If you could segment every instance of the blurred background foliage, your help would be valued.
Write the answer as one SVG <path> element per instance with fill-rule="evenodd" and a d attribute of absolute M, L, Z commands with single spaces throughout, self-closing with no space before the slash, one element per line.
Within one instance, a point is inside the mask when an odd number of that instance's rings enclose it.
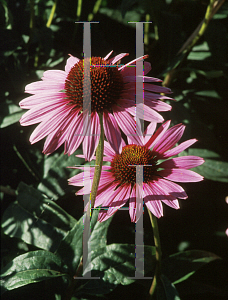
<path fill-rule="evenodd" d="M 80 218 L 83 211 L 83 200 L 74 196 L 75 188 L 67 186 L 67 179 L 74 174 L 64 167 L 76 164 L 74 156 L 69 157 L 62 155 L 63 147 L 47 158 L 42 153 L 43 141 L 30 146 L 29 137 L 36 126 L 21 127 L 18 121 L 24 112 L 17 105 L 25 96 L 24 89 L 27 84 L 40 79 L 44 71 L 50 69 L 63 69 L 69 53 L 82 59 L 83 39 L 83 25 L 74 21 L 99 21 L 99 24 L 91 24 L 91 43 L 93 56 L 104 56 L 113 49 L 115 54 L 128 51 L 129 57 L 123 59 L 122 64 L 135 58 L 135 24 L 128 21 L 152 21 L 152 23 L 144 25 L 144 49 L 153 68 L 148 75 L 164 79 L 164 85 L 170 87 L 173 92 L 172 111 L 163 114 L 165 119 L 171 119 L 173 124 L 182 123 L 187 125 L 183 139 L 198 138 L 195 148 L 183 153 L 205 157 L 206 163 L 195 170 L 205 176 L 204 182 L 183 185 L 189 196 L 188 201 L 181 201 L 181 210 L 176 211 L 164 206 L 164 216 L 159 222 L 162 247 L 164 257 L 178 251 L 197 249 L 210 251 L 224 259 L 204 267 L 185 282 L 177 285 L 181 299 L 227 299 L 228 239 L 225 235 L 225 231 L 228 226 L 228 206 L 224 200 L 228 195 L 228 124 L 227 120 L 228 108 L 228 3 L 224 1 L 211 1 L 211 8 L 209 0 L 91 0 L 54 0 L 0 0 L 0 7 L 0 88 L 1 159 L 1 194 L 2 214 L 15 199 L 15 190 L 21 181 L 38 189 L 46 194 L 75 218 Z M 134 243 L 134 227 L 126 211 L 120 211 L 113 219 L 108 232 L 108 242 L 125 242 Z M 16 238 L 12 239 L 2 232 L 2 266 L 18 255 L 37 248 Z M 34 294 L 33 299 L 54 299 L 50 291 L 52 282 L 42 283 L 21 288 L 11 294 L 5 294 L 3 299 L 28 299 L 28 295 Z M 107 300 L 121 296 L 127 299 L 141 299 L 142 286 L 135 282 L 130 290 L 128 286 L 121 286 L 108 295 Z M 144 221 L 145 233 L 145 244 L 152 244 L 152 234 L 147 213 L 145 213 Z M 202 24 L 207 10 L 207 21 Z M 81 159 L 77 164 L 84 163 Z"/>

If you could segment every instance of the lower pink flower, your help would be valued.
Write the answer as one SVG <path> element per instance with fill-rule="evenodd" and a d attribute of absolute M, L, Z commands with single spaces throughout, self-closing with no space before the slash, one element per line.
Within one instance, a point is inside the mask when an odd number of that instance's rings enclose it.
<path fill-rule="evenodd" d="M 183 135 L 185 126 L 181 124 L 176 125 L 168 129 L 171 121 L 167 121 L 158 128 L 154 134 L 156 124 L 150 123 L 142 136 L 137 135 L 128 137 L 128 146 L 122 139 L 122 149 L 121 153 L 116 153 L 112 147 L 106 141 L 104 145 L 104 161 L 110 162 L 111 166 L 103 165 L 97 196 L 95 202 L 95 207 L 103 206 L 108 208 L 100 211 L 98 219 L 102 221 L 106 220 L 112 215 L 129 200 L 129 211 L 132 222 L 136 222 L 143 211 L 143 207 L 135 200 L 139 195 L 143 196 L 145 204 L 152 213 L 158 218 L 163 216 L 163 203 L 175 209 L 179 209 L 179 204 L 178 199 L 186 199 L 187 195 L 183 188 L 174 182 L 197 182 L 203 180 L 203 177 L 195 172 L 188 169 L 201 165 L 205 161 L 201 158 L 196 156 L 185 156 L 169 158 L 178 154 L 190 146 L 198 140 L 194 139 L 188 140 L 174 147 Z M 94 167 L 88 173 L 85 168 L 85 172 L 80 173 L 69 179 L 69 185 L 81 186 L 84 181 L 84 187 L 75 194 L 81 195 L 90 193 L 91 180 L 94 174 Z M 143 180 L 142 184 L 136 183 L 136 165 L 143 165 Z M 84 167 L 74 167 L 82 170 Z M 136 210 L 138 212 L 136 219 Z M 79 156 L 84 158 L 84 155 Z"/>

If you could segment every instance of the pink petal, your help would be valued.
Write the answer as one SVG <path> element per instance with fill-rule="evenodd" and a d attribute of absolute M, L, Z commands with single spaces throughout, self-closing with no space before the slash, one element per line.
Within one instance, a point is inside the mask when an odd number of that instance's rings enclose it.
<path fill-rule="evenodd" d="M 66 98 L 65 100 L 66 95 L 65 94 L 61 92 L 55 93 L 51 93 L 51 94 L 46 92 L 42 92 L 38 95 L 33 95 L 26 98 L 19 102 L 20 107 L 24 109 L 31 109 L 35 107 L 36 107 L 36 111 L 41 104 L 41 108 L 43 105 L 47 105 L 48 106 L 52 104 L 54 105 L 56 103 L 67 103 Z"/>
<path fill-rule="evenodd" d="M 55 109 L 56 113 L 49 117 L 51 118 L 45 120 L 35 128 L 35 129 L 31 135 L 29 141 L 30 139 L 31 144 L 35 143 L 43 138 L 55 130 L 59 129 L 61 126 L 63 121 L 64 122 L 65 122 L 65 118 L 69 115 L 69 108 L 67 107 L 62 107 L 59 111 Z"/>
<path fill-rule="evenodd" d="M 104 58 L 104 60 L 107 60 L 109 57 L 113 52 L 113 50 L 107 54 Z"/>
<path fill-rule="evenodd" d="M 160 112 L 161 111 L 170 111 L 172 109 L 171 105 L 168 104 L 162 101 L 155 99 L 152 100 L 144 99 L 144 104 L 155 110 Z M 157 97 L 155 98 L 159 98 L 161 97 Z"/>
<path fill-rule="evenodd" d="M 148 142 L 152 135 L 153 135 L 157 125 L 155 122 L 151 122 L 147 127 L 145 131 L 144 132 L 144 145 Z"/>
<path fill-rule="evenodd" d="M 139 145 L 143 145 L 142 140 L 142 135 L 141 130 L 138 125 L 135 121 L 130 115 L 129 113 L 115 105 L 113 105 L 113 113 L 116 120 L 118 124 L 121 129 L 134 143 Z"/>
<path fill-rule="evenodd" d="M 116 153 L 113 149 L 108 142 L 104 141 L 104 155 L 109 157 L 113 157 Z"/>
<path fill-rule="evenodd" d="M 148 91 L 159 93 L 165 93 L 167 94 L 172 93 L 171 89 L 161 86 L 148 83 L 144 83 L 144 89 Z"/>
<path fill-rule="evenodd" d="M 196 139 L 191 139 L 189 140 L 188 140 L 180 144 L 174 148 L 165 152 L 162 157 L 164 158 L 168 158 L 172 156 L 176 155 L 183 151 L 187 148 L 189 147 L 197 141 Z"/>
<path fill-rule="evenodd" d="M 145 145 L 145 146 L 149 148 L 149 149 L 153 147 L 157 142 L 158 141 L 160 140 L 167 130 L 169 126 L 171 121 L 167 121 L 161 125 L 155 133 L 155 134 L 151 136 L 151 137 Z"/>
<path fill-rule="evenodd" d="M 143 188 L 141 185 L 137 184 L 135 184 L 134 189 L 133 187 L 132 192 L 129 201 L 129 212 L 131 220 L 131 222 L 137 222 L 139 219 L 143 212 Z M 141 200 L 139 199 L 140 197 L 141 199 Z"/>
<path fill-rule="evenodd" d="M 65 81 L 61 82 L 53 80 L 46 80 L 44 81 L 39 81 L 31 83 L 27 85 L 26 84 L 25 91 L 26 93 L 35 94 L 40 94 L 41 91 L 46 91 L 50 93 L 51 91 L 54 92 L 58 92 L 65 89 Z"/>
<path fill-rule="evenodd" d="M 186 193 L 183 188 L 179 185 L 171 181 L 158 177 L 157 178 L 157 183 L 163 191 L 164 194 L 166 195 L 170 195 L 174 198 L 186 199 L 188 197 Z"/>
<path fill-rule="evenodd" d="M 131 186 L 129 185 L 124 185 L 126 186 L 122 186 L 117 189 L 117 193 L 115 193 L 115 197 L 112 196 L 112 203 L 110 202 L 111 207 L 108 208 L 108 211 L 107 209 L 101 210 L 99 214 L 98 219 L 101 222 L 106 220 L 110 217 L 121 207 L 126 204 L 127 200 L 129 199 L 130 195 Z M 106 198 L 108 197 L 108 193 L 106 197 Z M 113 189 L 112 190 L 113 192 Z"/>
<path fill-rule="evenodd" d="M 81 60 L 69 54 L 71 56 L 67 59 L 65 68 L 65 72 L 69 73 L 72 67 L 80 61 Z"/>
<path fill-rule="evenodd" d="M 152 150 L 157 152 L 160 154 L 161 154 L 173 147 L 180 139 L 182 136 L 185 129 L 185 126 L 181 124 L 177 124 L 179 125 L 176 125 L 167 130 L 164 135 L 160 138 Z"/>
<path fill-rule="evenodd" d="M 197 182 L 203 180 L 203 177 L 197 173 L 189 170 L 181 169 L 165 169 L 167 170 L 162 170 L 157 172 L 159 175 L 165 178 L 173 181 L 182 182 Z"/>
<path fill-rule="evenodd" d="M 89 183 L 92 182 L 92 178 L 94 174 L 94 168 L 92 169 L 91 167 L 90 172 L 86 171 L 87 172 L 82 172 L 74 176 L 69 179 L 68 178 L 68 183 L 69 185 L 80 186 L 85 186 Z"/>
<path fill-rule="evenodd" d="M 71 122 L 69 125 L 67 132 L 66 140 L 65 145 L 65 154 L 67 153 L 70 155 L 74 153 L 84 139 L 84 133 L 85 131 L 86 133 L 88 124 L 87 125 L 86 120 L 84 123 L 84 114 L 82 114 L 78 115 L 78 112 L 76 112 L 74 122 Z"/>
<path fill-rule="evenodd" d="M 91 161 L 94 154 L 98 145 L 100 136 L 100 124 L 99 117 L 97 113 L 98 112 L 95 112 L 91 114 L 91 128 L 90 130 L 90 126 L 88 126 L 86 134 L 83 141 L 83 152 L 85 155 L 85 159 L 89 161 Z"/>
<path fill-rule="evenodd" d="M 64 82 L 64 84 L 67 76 L 67 73 L 65 71 L 59 70 L 47 70 L 49 71 L 45 71 L 43 74 L 42 80 L 50 80 L 59 81 L 60 83 Z"/>
<path fill-rule="evenodd" d="M 147 184 L 145 184 L 144 187 L 144 192 L 145 194 L 144 201 L 149 210 L 158 218 L 160 218 L 162 215 L 163 217 L 163 210 L 162 205 L 160 200 L 157 200 L 156 192 L 154 192 L 152 188 Z"/>
<path fill-rule="evenodd" d="M 152 122 L 160 123 L 164 121 L 163 117 L 158 113 L 149 107 L 143 104 L 144 103 L 140 103 L 133 107 L 126 108 L 126 112 L 127 110 L 131 115 L 136 116 L 137 113 L 137 117 L 144 120 Z"/>
<path fill-rule="evenodd" d="M 63 121 L 61 127 L 56 131 L 56 130 L 49 134 L 47 138 L 46 139 L 43 149 L 43 153 L 48 154 L 50 154 L 60 147 L 64 142 L 66 139 L 71 123 L 75 123 L 74 122 L 77 118 L 77 112 L 73 110 L 70 113 L 65 121 Z"/>
<path fill-rule="evenodd" d="M 163 200 L 161 201 L 172 208 L 177 209 L 179 209 L 180 208 L 178 200 L 171 200 L 173 201 L 167 200 Z"/>
<path fill-rule="evenodd" d="M 122 53 L 109 60 L 109 63 L 114 65 L 114 64 L 120 60 L 124 57 L 129 55 L 129 53 Z"/>
<path fill-rule="evenodd" d="M 143 60 L 149 56 L 146 55 L 144 56 L 142 56 L 131 61 L 123 66 L 117 69 L 120 70 L 122 72 L 123 76 L 129 76 L 136 75 L 136 70 L 135 65 L 136 67 L 136 61 L 140 61 Z M 148 62 L 144 61 L 144 74 L 146 75 L 151 69 L 151 64 Z M 134 65 L 128 68 L 127 67 L 131 65 Z"/>
<path fill-rule="evenodd" d="M 171 159 L 165 161 L 160 164 L 159 167 L 166 169 L 179 168 L 184 169 L 188 169 L 196 167 L 204 163 L 204 159 L 201 158 L 196 156 L 181 156 L 183 157 L 178 157 Z"/>
<path fill-rule="evenodd" d="M 143 82 L 162 82 L 162 80 L 157 78 L 145 76 L 138 75 L 137 77 L 143 77 Z"/>
<path fill-rule="evenodd" d="M 117 124 L 116 120 L 112 114 L 105 110 L 103 114 L 103 118 L 104 130 L 105 135 L 113 150 L 118 154 L 120 154 L 122 150 L 121 135 L 118 124 Z"/>
<path fill-rule="evenodd" d="M 48 120 L 53 117 L 52 116 L 56 114 L 63 109 L 65 108 L 63 107 L 68 107 L 69 112 L 70 111 L 70 107 L 65 105 L 65 104 L 60 101 L 60 102 L 53 101 L 51 102 L 45 103 L 36 107 L 34 107 L 28 111 L 22 116 L 20 120 L 20 124 L 23 126 L 26 126 L 42 122 L 43 121 Z"/>
<path fill-rule="evenodd" d="M 106 198 L 102 205 L 102 207 L 108 206 L 115 207 L 120 207 L 124 205 L 128 200 L 130 195 L 130 185 L 127 186 L 129 187 L 122 186 L 118 187 L 115 191 L 112 192 L 112 196 L 110 198 L 110 193 L 107 192 L 106 194 Z"/>

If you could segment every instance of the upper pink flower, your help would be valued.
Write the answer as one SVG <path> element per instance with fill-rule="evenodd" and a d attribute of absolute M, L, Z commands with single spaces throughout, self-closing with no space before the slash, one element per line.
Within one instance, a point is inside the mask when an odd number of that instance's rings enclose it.
<path fill-rule="evenodd" d="M 78 58 L 72 56 L 68 59 L 65 67 L 65 71 L 59 70 L 53 70 L 45 71 L 41 81 L 34 82 L 25 86 L 25 92 L 33 95 L 24 99 L 19 103 L 21 108 L 29 109 L 20 120 L 21 125 L 25 126 L 40 123 L 33 132 L 30 138 L 32 144 L 42 139 L 47 136 L 44 146 L 43 153 L 50 154 L 65 142 L 65 153 L 72 154 L 83 142 L 83 151 L 86 160 L 91 160 L 99 141 L 100 131 L 100 123 L 98 113 L 102 111 L 103 115 L 104 132 L 108 141 L 116 152 L 120 153 L 122 148 L 120 128 L 126 134 L 135 134 L 135 123 L 134 118 L 135 114 L 135 90 L 137 77 L 135 71 L 136 61 L 144 59 L 145 57 L 138 58 L 123 66 L 118 66 L 116 63 L 125 56 L 129 54 L 126 53 L 120 54 L 109 60 L 110 52 L 105 58 L 93 57 L 90 60 L 90 79 L 84 76 L 84 67 L 86 59 L 79 60 Z M 145 120 L 152 122 L 163 122 L 162 116 L 156 112 L 171 110 L 171 106 L 157 99 L 172 99 L 157 93 L 171 93 L 170 89 L 152 84 L 150 82 L 159 82 L 159 79 L 143 76 L 144 84 L 144 88 L 140 94 L 144 97 L 144 104 L 137 106 L 137 115 Z M 86 107 L 88 103 L 84 103 L 84 107 L 85 111 L 83 112 L 83 99 L 88 96 L 91 89 L 91 123 Z M 144 76 L 150 71 L 151 67 L 150 63 L 144 61 Z"/>
<path fill-rule="evenodd" d="M 143 196 L 145 204 L 152 213 L 158 218 L 163 215 L 163 211 L 162 202 L 171 207 L 177 209 L 179 208 L 178 198 L 182 199 L 186 199 L 187 195 L 182 187 L 174 182 L 195 182 L 203 180 L 202 176 L 188 169 L 201 165 L 204 161 L 202 158 L 195 156 L 186 156 L 171 158 L 170 157 L 178 154 L 197 141 L 196 139 L 187 140 L 175 147 L 174 146 L 180 139 L 184 133 L 185 126 L 181 124 L 173 126 L 169 130 L 170 121 L 166 121 L 154 134 L 156 124 L 150 123 L 143 136 L 137 138 L 133 137 L 128 137 L 128 146 L 122 139 L 122 150 L 120 154 L 116 153 L 112 147 L 106 142 L 104 146 L 104 160 L 110 162 L 111 166 L 103 165 L 97 196 L 95 202 L 95 206 L 109 207 L 108 210 L 104 210 L 99 213 L 99 220 L 102 221 L 107 219 L 113 214 L 129 200 L 129 211 L 132 222 L 137 222 L 136 211 L 138 211 L 138 216 L 143 212 L 143 206 L 136 202 L 136 197 Z M 90 172 L 82 172 L 69 179 L 69 184 L 77 186 L 81 186 L 84 182 L 84 187 L 75 194 L 81 195 L 90 193 L 90 181 L 95 171 L 91 168 Z M 136 169 L 135 165 L 145 165 L 143 173 L 143 184 L 136 183 Z M 77 167 L 81 170 L 85 167 Z M 78 156 L 84 157 L 82 154 Z"/>

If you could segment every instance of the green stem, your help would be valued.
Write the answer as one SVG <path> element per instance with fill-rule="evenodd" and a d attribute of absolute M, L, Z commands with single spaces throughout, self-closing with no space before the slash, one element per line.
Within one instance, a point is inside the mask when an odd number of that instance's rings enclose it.
<path fill-rule="evenodd" d="M 210 2 L 208 6 L 206 11 L 204 20 L 198 32 L 198 33 L 192 41 L 191 43 L 186 50 L 187 55 L 188 55 L 193 47 L 197 42 L 203 35 L 208 25 L 211 18 L 211 14 L 212 12 L 213 6 L 216 0 L 210 0 Z"/>
<path fill-rule="evenodd" d="M 156 286 L 157 286 L 157 282 L 160 276 L 161 270 L 161 258 L 162 254 L 161 249 L 160 239 L 157 221 L 157 218 L 151 213 L 149 209 L 148 210 L 148 211 L 152 227 L 153 228 L 154 240 L 156 251 L 156 263 L 157 261 L 155 272 L 151 286 L 149 292 L 150 299 L 152 299 L 155 294 Z"/>
<path fill-rule="evenodd" d="M 103 118 L 103 114 L 99 113 L 100 125 L 101 130 L 100 135 L 99 143 L 97 148 L 96 150 L 96 154 L 95 169 L 92 187 L 90 197 L 90 206 L 89 204 L 86 214 L 88 215 L 85 217 L 89 217 L 92 215 L 93 209 L 92 209 L 94 206 L 98 188 L 100 179 L 103 161 L 104 143 L 104 137 Z M 83 270 L 83 259 L 81 259 L 80 263 L 67 289 L 66 294 L 64 300 L 70 300 L 72 297 L 78 282 L 76 277 L 81 277 Z"/>
<path fill-rule="evenodd" d="M 96 150 L 96 154 L 95 169 L 92 187 L 91 194 L 90 193 L 91 208 L 95 207 L 94 206 L 98 188 L 100 179 L 103 161 L 104 143 L 104 137 L 103 118 L 103 114 L 99 113 L 100 125 L 100 138 L 98 146 Z"/>
<path fill-rule="evenodd" d="M 33 30 L 34 26 L 34 0 L 30 0 L 30 22 L 29 26 L 31 31 Z"/>
<path fill-rule="evenodd" d="M 204 19 L 182 47 L 178 53 L 182 53 L 184 54 L 179 63 L 171 70 L 167 73 L 164 80 L 162 85 L 168 87 L 169 87 L 171 83 L 175 76 L 177 68 L 180 68 L 181 66 L 187 58 L 189 54 L 194 46 L 203 35 L 205 32 L 210 21 L 214 15 L 221 6 L 223 4 L 224 0 L 220 0 L 216 2 L 216 0 L 210 0 L 210 3 L 208 4 Z"/>
<path fill-rule="evenodd" d="M 82 8 L 82 0 L 78 0 L 77 13 L 76 11 L 77 21 L 80 19 Z"/>
<path fill-rule="evenodd" d="M 93 12 L 88 15 L 88 20 L 89 22 L 93 20 L 94 16 L 98 11 L 102 2 L 102 0 L 97 0 L 94 6 L 93 11 Z"/>
<path fill-rule="evenodd" d="M 47 22 L 46 26 L 48 29 L 51 25 L 52 21 L 54 17 L 55 12 L 57 4 L 57 0 L 55 0 L 54 4 L 53 4 L 49 18 Z"/>

